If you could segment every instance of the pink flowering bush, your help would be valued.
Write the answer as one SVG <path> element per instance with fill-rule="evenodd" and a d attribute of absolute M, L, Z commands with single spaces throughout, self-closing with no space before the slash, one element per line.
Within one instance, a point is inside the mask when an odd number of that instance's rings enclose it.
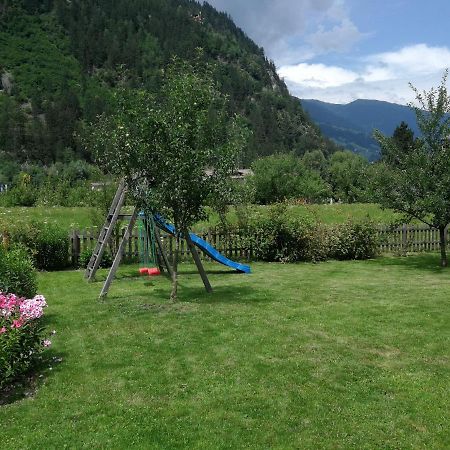
<path fill-rule="evenodd" d="M 42 352 L 51 345 L 50 340 L 46 338 L 43 327 L 40 320 L 44 313 L 44 309 L 47 305 L 45 298 L 41 295 L 37 295 L 30 299 L 0 292 L 0 389 L 4 387 L 10 382 L 30 369 L 34 363 L 38 361 Z"/>

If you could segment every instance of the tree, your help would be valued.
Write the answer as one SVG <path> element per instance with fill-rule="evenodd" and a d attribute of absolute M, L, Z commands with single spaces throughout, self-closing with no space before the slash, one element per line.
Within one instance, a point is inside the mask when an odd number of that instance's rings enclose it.
<path fill-rule="evenodd" d="M 329 180 L 335 197 L 349 203 L 365 200 L 364 196 L 368 185 L 365 174 L 368 163 L 366 159 L 350 151 L 336 151 L 331 157 L 329 163 Z"/>
<path fill-rule="evenodd" d="M 252 167 L 254 174 L 251 180 L 254 188 L 256 201 L 263 204 L 267 204 L 282 201 L 286 199 L 297 199 L 301 198 L 310 201 L 317 201 L 326 198 L 329 194 L 329 189 L 327 185 L 317 172 L 306 168 L 301 159 L 292 154 L 280 154 L 266 157 L 258 160 L 253 163 Z"/>
<path fill-rule="evenodd" d="M 328 163 L 323 153 L 320 149 L 315 149 L 317 150 L 308 151 L 302 156 L 302 161 L 306 168 L 315 171 L 321 175 L 321 176 L 325 176 L 327 169 Z"/>
<path fill-rule="evenodd" d="M 151 213 L 160 212 L 173 222 L 177 231 L 176 236 L 177 244 L 173 264 L 174 272 L 171 299 L 175 300 L 177 296 L 177 264 L 180 238 L 188 236 L 188 231 L 195 222 L 205 217 L 205 208 L 209 198 L 228 200 L 230 176 L 235 167 L 238 154 L 244 147 L 246 133 L 239 116 L 229 117 L 226 98 L 220 94 L 208 68 L 186 64 L 174 59 L 166 72 L 163 95 L 156 99 L 146 91 L 120 88 L 115 96 L 115 112 L 112 116 L 103 115 L 97 123 L 91 126 L 88 141 L 92 146 L 98 162 L 108 171 L 125 178 L 136 204 Z"/>
<path fill-rule="evenodd" d="M 383 206 L 388 207 L 405 214 L 409 218 L 415 218 L 432 227 L 438 228 L 440 235 L 441 267 L 447 266 L 446 243 L 446 228 L 450 221 L 450 147 L 449 143 L 450 133 L 450 99 L 446 86 L 448 71 L 446 71 L 438 88 L 433 88 L 429 91 L 419 92 L 414 86 L 410 84 L 416 96 L 417 104 L 410 104 L 416 114 L 417 123 L 422 136 L 413 142 L 408 144 L 407 148 L 395 137 L 387 137 L 378 131 L 374 134 L 380 144 L 382 152 L 382 159 L 377 168 L 377 176 L 375 180 L 375 190 L 378 200 Z"/>
<path fill-rule="evenodd" d="M 399 149 L 401 155 L 409 154 L 417 143 L 417 141 L 414 137 L 414 133 L 403 120 L 395 129 L 392 137 Z M 382 150 L 381 158 L 385 161 L 389 161 L 390 164 L 395 165 L 400 164 L 400 161 L 396 159 L 391 159 L 392 155 L 388 152 Z"/>

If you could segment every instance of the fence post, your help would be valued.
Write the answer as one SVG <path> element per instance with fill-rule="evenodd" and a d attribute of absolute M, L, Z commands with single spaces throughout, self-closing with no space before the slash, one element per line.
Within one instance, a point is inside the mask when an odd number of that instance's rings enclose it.
<path fill-rule="evenodd" d="M 408 227 L 407 229 L 407 224 L 403 224 L 402 229 L 402 240 L 401 244 L 402 254 L 405 256 L 407 252 L 407 233 Z"/>
<path fill-rule="evenodd" d="M 72 266 L 77 267 L 79 261 L 80 251 L 80 240 L 79 231 L 74 229 L 71 233 L 71 253 Z"/>

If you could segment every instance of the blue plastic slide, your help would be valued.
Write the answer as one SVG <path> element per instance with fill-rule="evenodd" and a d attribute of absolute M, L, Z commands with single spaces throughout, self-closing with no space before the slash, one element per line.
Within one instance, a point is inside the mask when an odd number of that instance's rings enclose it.
<path fill-rule="evenodd" d="M 224 265 L 232 268 L 240 272 L 245 273 L 251 273 L 251 269 L 250 266 L 238 263 L 231 260 L 227 258 L 220 253 L 213 247 L 204 240 L 199 237 L 193 233 L 189 233 L 192 241 L 196 247 L 197 247 L 214 260 Z M 165 221 L 163 217 L 158 214 L 155 214 L 154 217 L 155 222 L 159 228 L 172 235 L 175 235 L 175 227 Z"/>

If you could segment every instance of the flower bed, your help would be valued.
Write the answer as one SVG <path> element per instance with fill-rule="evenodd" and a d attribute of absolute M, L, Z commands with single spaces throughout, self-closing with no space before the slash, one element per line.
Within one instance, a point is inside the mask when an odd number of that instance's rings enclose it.
<path fill-rule="evenodd" d="M 37 295 L 31 299 L 27 299 L 13 294 L 9 294 L 0 292 L 0 390 L 18 377 L 26 373 L 40 358 L 42 352 L 51 345 L 51 341 L 46 337 L 44 328 L 41 319 L 47 306 L 46 299 L 41 295 Z"/>

